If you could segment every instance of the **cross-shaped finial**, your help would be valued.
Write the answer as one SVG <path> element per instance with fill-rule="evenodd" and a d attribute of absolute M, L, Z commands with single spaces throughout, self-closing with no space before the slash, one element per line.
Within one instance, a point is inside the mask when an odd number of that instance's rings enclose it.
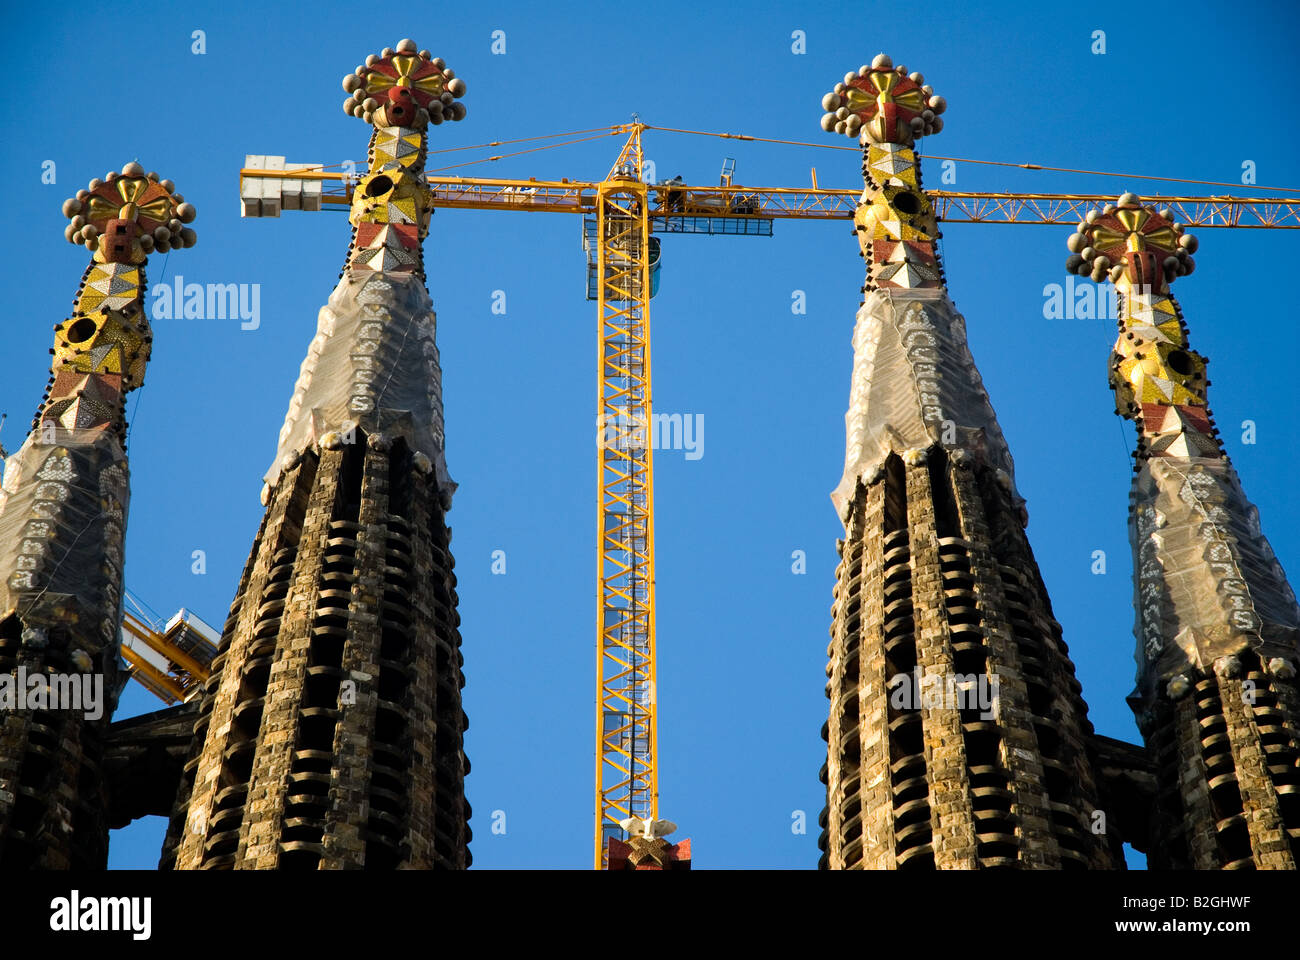
<path fill-rule="evenodd" d="M 139 163 L 131 161 L 118 172 L 109 171 L 103 179 L 92 179 L 86 187 L 64 202 L 63 213 L 71 221 L 64 231 L 68 242 L 83 244 L 94 253 L 95 263 L 143 264 L 151 252 L 194 246 L 197 238 L 194 230 L 186 225 L 195 219 L 196 209 L 177 192 L 171 180 L 160 180 L 155 172 L 146 172 Z"/>
<path fill-rule="evenodd" d="M 1198 240 L 1173 219 L 1173 211 L 1167 208 L 1160 210 L 1144 205 L 1138 195 L 1126 193 L 1100 210 L 1091 210 L 1066 244 L 1071 253 L 1066 264 L 1067 271 L 1101 282 L 1108 278 L 1121 287 L 1145 288 L 1157 293 L 1166 291 L 1168 283 L 1193 271 L 1196 265 L 1192 256 L 1198 248 Z"/>
<path fill-rule="evenodd" d="M 367 57 L 365 63 L 343 78 L 343 89 L 350 95 L 343 103 L 344 112 L 379 127 L 402 127 L 423 129 L 430 123 L 437 125 L 446 120 L 459 121 L 466 116 L 466 108 L 457 98 L 464 95 L 466 86 L 445 63 L 442 58 L 433 58 L 428 50 L 417 50 L 414 40 L 402 39 L 394 48 L 385 48 L 380 54 Z"/>
<path fill-rule="evenodd" d="M 944 125 L 940 116 L 946 109 L 946 101 L 925 84 L 923 75 L 917 71 L 909 75 L 904 65 L 895 66 L 888 55 L 881 53 L 868 65 L 862 65 L 857 72 L 850 72 L 821 100 L 824 113 L 821 122 L 822 128 L 867 142 L 909 144 L 919 137 L 939 132 Z"/>

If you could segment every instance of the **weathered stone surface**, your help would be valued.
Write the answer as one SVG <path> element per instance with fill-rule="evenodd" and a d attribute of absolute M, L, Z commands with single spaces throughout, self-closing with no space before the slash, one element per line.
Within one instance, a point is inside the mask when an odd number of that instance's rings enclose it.
<path fill-rule="evenodd" d="M 464 797 L 462 675 L 449 538 L 435 477 L 413 468 L 413 455 L 401 441 L 381 451 L 359 430 L 356 443 L 309 452 L 280 478 L 222 640 L 220 670 L 206 690 L 196 731 L 195 751 L 180 790 L 163 857 L 163 868 L 307 869 L 462 868 L 469 865 L 469 809 Z"/>

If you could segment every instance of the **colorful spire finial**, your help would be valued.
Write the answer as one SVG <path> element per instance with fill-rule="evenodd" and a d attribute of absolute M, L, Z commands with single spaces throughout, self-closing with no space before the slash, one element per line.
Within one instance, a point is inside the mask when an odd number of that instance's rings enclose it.
<path fill-rule="evenodd" d="M 1065 264 L 1068 271 L 1100 283 L 1109 278 L 1120 294 L 1119 338 L 1111 357 L 1110 383 L 1116 397 L 1117 413 L 1139 424 L 1138 462 L 1153 456 L 1216 457 L 1222 454 L 1208 411 L 1206 359 L 1189 347 L 1187 329 L 1169 285 L 1173 280 L 1193 272 L 1197 239 L 1174 221 L 1172 211 L 1144 205 L 1137 195 L 1127 192 L 1100 210 L 1091 210 L 1066 242 L 1071 253 Z"/>
<path fill-rule="evenodd" d="M 93 181 L 62 205 L 69 222 L 64 235 L 69 242 L 83 245 L 94 254 L 79 289 L 72 316 L 56 326 L 50 382 L 45 400 L 32 425 L 47 439 L 75 437 L 79 431 L 109 428 L 124 436 L 124 399 L 127 392 L 142 385 L 153 339 L 146 311 L 144 265 L 150 253 L 193 246 L 198 236 L 187 224 L 194 220 L 197 212 L 169 182 L 134 161 Z"/>
<path fill-rule="evenodd" d="M 1142 204 L 1141 197 L 1126 192 L 1114 203 L 1090 212 L 1066 242 L 1071 254 L 1065 263 L 1068 271 L 1101 282 L 1108 278 L 1121 289 L 1161 293 L 1168 292 L 1168 284 L 1177 277 L 1190 274 L 1196 265 L 1191 255 L 1198 249 L 1197 237 L 1184 232 L 1184 226 L 1173 221 L 1173 211 L 1167 208 L 1159 210 Z"/>
<path fill-rule="evenodd" d="M 821 120 L 822 128 L 867 142 L 909 144 L 919 137 L 939 132 L 944 125 L 940 116 L 946 109 L 946 101 L 925 84 L 923 75 L 917 71 L 909 75 L 904 65 L 894 66 L 890 57 L 882 52 L 868 65 L 862 65 L 856 73 L 850 71 L 821 102 L 826 112 Z"/>
<path fill-rule="evenodd" d="M 345 112 L 363 119 L 373 127 L 368 156 L 369 170 L 354 190 L 349 218 L 356 230 L 346 269 L 423 275 L 421 240 L 426 238 L 433 209 L 432 193 L 423 174 L 429 125 L 464 119 L 466 108 L 454 98 L 465 93 L 466 86 L 440 58 L 432 58 L 427 50 L 417 51 L 414 41 L 403 38 L 395 49 L 387 48 L 378 56 L 372 55 L 355 72 L 344 77 L 343 88 L 351 95 L 344 103 Z"/>
<path fill-rule="evenodd" d="M 447 120 L 460 121 L 466 116 L 466 107 L 455 98 L 465 95 L 466 86 L 445 63 L 442 58 L 433 58 L 428 50 L 417 51 L 415 41 L 403 39 L 394 48 L 385 48 L 380 54 L 367 57 L 365 63 L 343 78 L 343 89 L 350 95 L 343 103 L 344 112 L 379 127 L 399 127 L 423 129 L 430 123 L 437 125 Z"/>
<path fill-rule="evenodd" d="M 911 73 L 882 53 L 856 73 L 849 73 L 822 102 L 828 112 L 822 117 L 822 128 L 857 138 L 864 154 L 862 169 L 866 188 L 853 217 L 862 255 L 869 266 L 864 293 L 878 289 L 939 288 L 944 284 L 935 245 L 939 237 L 938 220 L 929 195 L 922 189 L 920 159 L 914 147 L 915 138 L 938 131 L 943 126 L 938 114 L 946 109 L 946 101 L 934 95 L 921 73 Z"/>
<path fill-rule="evenodd" d="M 143 264 L 151 252 L 193 246 L 197 239 L 194 230 L 185 226 L 196 218 L 195 208 L 174 191 L 174 184 L 168 180 L 160 180 L 155 172 L 146 173 L 139 163 L 133 161 L 125 165 L 120 172 L 108 172 L 103 179 L 92 179 L 87 186 L 63 204 L 63 213 L 70 221 L 64 236 L 71 243 L 81 243 L 93 252 L 95 263 Z"/>

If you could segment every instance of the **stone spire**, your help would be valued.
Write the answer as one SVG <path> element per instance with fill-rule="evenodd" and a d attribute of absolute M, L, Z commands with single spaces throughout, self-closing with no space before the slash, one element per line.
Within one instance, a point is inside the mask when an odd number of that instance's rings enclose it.
<path fill-rule="evenodd" d="M 463 84 L 443 62 L 404 39 L 344 77 L 345 111 L 370 124 L 369 169 L 354 189 L 350 218 L 354 231 L 341 279 L 321 312 L 262 493 L 267 509 L 230 611 L 195 729 L 194 757 L 186 770 L 162 858 L 163 867 L 268 869 L 467 867 L 470 808 L 464 797 L 462 674 L 454 573 L 445 518 L 454 488 L 446 472 L 436 320 L 425 284 L 422 247 L 433 208 L 424 173 L 428 125 L 464 118 Z"/>
<path fill-rule="evenodd" d="M 142 385 L 153 339 L 145 308 L 145 264 L 149 254 L 194 245 L 194 208 L 166 181 L 134 162 L 91 183 L 64 204 L 67 240 L 92 252 L 69 318 L 56 326 L 49 384 L 26 441 L 6 463 L 0 494 L 0 868 L 101 868 L 106 865 L 108 830 L 100 769 L 102 742 L 124 677 L 119 671 L 123 549 L 129 497 L 125 409 L 126 393 Z M 83 701 L 76 709 L 64 698 L 75 690 Z"/>
<path fill-rule="evenodd" d="M 454 98 L 464 94 L 466 84 L 429 51 L 398 50 L 371 57 L 343 80 L 345 112 L 373 126 L 368 151 L 369 170 L 355 187 L 349 219 L 354 231 L 341 281 L 319 314 L 317 335 L 310 344 L 279 438 L 277 457 L 266 476 L 269 491 L 288 462 L 329 432 L 359 427 L 403 439 L 411 451 L 429 460 L 448 508 L 453 487 L 445 467 L 441 375 L 435 337 L 436 319 L 426 287 L 423 248 L 433 212 L 432 195 L 424 175 L 429 125 L 463 119 L 466 107 Z M 384 324 L 384 303 L 399 307 Z"/>
<path fill-rule="evenodd" d="M 832 498 L 844 523 L 828 653 L 827 806 L 822 819 L 823 868 L 1106 868 L 1122 864 L 1118 841 L 1096 829 L 1104 823 L 1088 748 L 1091 731 L 1078 683 L 1023 528 L 1028 516 L 1014 485 L 1013 462 L 967 345 L 964 320 L 947 297 L 937 243 L 941 235 L 933 206 L 923 188 L 915 139 L 941 130 L 946 103 L 916 74 L 881 55 L 840 82 L 823 100 L 822 127 L 860 140 L 865 187 L 854 221 L 867 274 L 853 338 L 854 368 L 846 426 L 846 468 Z"/>
<path fill-rule="evenodd" d="M 1089 214 L 1069 241 L 1067 269 L 1099 282 L 1109 277 L 1120 294 L 1119 338 L 1111 357 L 1109 378 L 1119 414 L 1135 422 L 1138 432 L 1129 526 L 1134 551 L 1137 687 L 1129 699 L 1157 769 L 1159 796 L 1152 814 L 1151 866 L 1158 868 L 1295 868 L 1300 851 L 1300 692 L 1295 681 L 1300 608 L 1219 439 L 1207 403 L 1206 359 L 1190 348 L 1186 325 L 1170 284 L 1193 271 L 1197 241 L 1165 211 L 1144 205 L 1131 193 L 1116 202 Z"/>

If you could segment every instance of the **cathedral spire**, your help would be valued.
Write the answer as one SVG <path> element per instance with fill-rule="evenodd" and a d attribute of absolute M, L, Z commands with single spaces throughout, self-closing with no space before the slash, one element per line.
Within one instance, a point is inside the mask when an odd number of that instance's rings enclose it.
<path fill-rule="evenodd" d="M 446 472 L 436 317 L 424 281 L 422 242 L 427 236 L 433 200 L 423 174 L 428 126 L 462 118 L 464 83 L 440 60 L 406 40 L 368 60 L 344 79 L 346 111 L 372 125 L 368 169 L 353 192 L 350 219 L 354 230 L 345 267 L 318 320 L 262 492 L 266 511 L 228 617 L 199 710 L 190 762 L 185 768 L 161 863 L 181 869 L 323 869 L 462 868 L 469 865 L 470 809 L 465 797 L 463 678 L 450 534 L 445 518 L 454 487 Z"/>
<path fill-rule="evenodd" d="M 1094 829 L 1104 818 L 1089 752 L 1091 730 L 1074 672 L 1024 531 L 1027 515 L 1014 483 L 1011 456 L 967 345 L 964 320 L 947 296 L 938 250 L 939 222 L 922 184 L 916 138 L 941 131 L 946 103 L 924 81 L 883 54 L 846 77 L 823 100 L 822 128 L 857 138 L 862 146 L 865 188 L 853 219 L 867 274 L 856 324 L 844 471 L 832 498 L 844 523 L 827 666 L 830 713 L 823 734 L 828 743 L 822 865 L 831 868 L 1105 868 L 1118 862 L 1118 840 Z"/>
<path fill-rule="evenodd" d="M 145 308 L 145 263 L 150 254 L 194 245 L 194 208 L 167 182 L 133 162 L 96 180 L 64 203 L 67 240 L 92 252 L 69 317 L 55 327 L 49 385 L 25 442 L 5 463 L 0 508 L 0 867 L 104 867 L 107 854 L 107 819 L 100 772 L 102 741 L 123 679 L 118 671 L 124 537 L 129 497 L 125 408 L 126 393 L 142 385 L 153 339 Z M 32 693 L 14 679 L 45 677 L 51 694 L 27 706 L 3 698 Z M 81 693 L 83 710 L 52 702 L 55 680 Z M 91 710 L 83 703 L 88 693 L 99 700 Z"/>
<path fill-rule="evenodd" d="M 1130 702 L 1158 768 L 1160 800 L 1153 814 L 1152 866 L 1170 868 L 1296 868 L 1300 852 L 1300 693 L 1295 682 L 1300 609 L 1220 440 L 1208 406 L 1207 360 L 1190 347 L 1188 329 L 1170 285 L 1193 271 L 1198 243 L 1166 210 L 1157 210 L 1130 193 L 1088 215 L 1068 241 L 1067 270 L 1100 282 L 1109 278 L 1120 293 L 1119 337 L 1111 356 L 1109 379 L 1119 414 L 1135 422 L 1138 434 L 1129 524 L 1134 560 L 1138 678 Z"/>
<path fill-rule="evenodd" d="M 353 230 L 343 274 L 328 303 L 320 312 L 317 335 L 311 344 L 281 432 L 276 458 L 266 477 L 267 495 L 284 468 L 308 445 L 338 433 L 348 434 L 358 428 L 403 438 L 412 451 L 432 466 L 448 507 L 453 487 L 445 464 L 440 360 L 434 338 L 436 320 L 426 288 L 423 249 L 433 212 L 432 195 L 424 174 L 429 126 L 463 119 L 465 83 L 441 59 L 403 39 L 395 49 L 386 48 L 344 77 L 344 111 L 365 121 L 371 128 L 368 155 L 369 168 L 354 189 L 349 217 Z M 381 303 L 401 307 L 383 322 Z"/>
<path fill-rule="evenodd" d="M 947 105 L 919 72 L 909 73 L 883 53 L 855 73 L 848 73 L 823 100 L 822 128 L 856 138 L 861 146 L 864 190 L 853 217 L 861 256 L 867 265 L 863 302 L 854 336 L 855 367 L 846 422 L 846 461 L 841 481 L 831 497 L 843 519 L 858 479 L 879 470 L 887 456 L 937 444 L 977 455 L 992 466 L 1020 510 L 1023 502 L 1014 488 L 1014 466 L 995 415 L 966 345 L 965 322 L 948 301 L 938 244 L 942 236 L 933 203 L 922 186 L 917 138 L 941 132 Z M 896 334 L 879 322 L 880 314 L 898 312 L 902 326 Z M 923 303 L 936 304 L 936 310 L 921 309 Z"/>

